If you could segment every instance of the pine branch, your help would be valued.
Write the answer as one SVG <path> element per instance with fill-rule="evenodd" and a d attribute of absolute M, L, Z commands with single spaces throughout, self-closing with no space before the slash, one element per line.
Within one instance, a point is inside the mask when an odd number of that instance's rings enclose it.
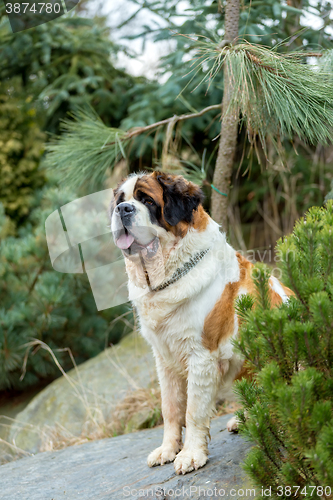
<path fill-rule="evenodd" d="M 268 49 L 248 44 L 240 44 L 232 50 L 226 51 L 224 64 L 228 65 L 234 90 L 227 113 L 231 114 L 240 113 L 247 127 L 253 145 L 258 136 L 265 150 L 267 137 L 270 137 L 274 143 L 277 136 L 291 139 L 296 133 L 303 141 L 315 144 L 320 143 L 325 144 L 331 141 L 333 129 L 333 84 L 332 75 L 324 69 L 316 71 L 301 61 L 308 53 L 295 53 L 284 55 Z"/>
<path fill-rule="evenodd" d="M 44 270 L 45 268 L 46 262 L 50 261 L 49 260 L 49 256 L 47 255 L 43 261 L 42 265 L 40 267 L 36 273 L 36 274 L 31 284 L 28 289 L 29 296 L 31 294 L 34 289 L 39 277 Z"/>
<path fill-rule="evenodd" d="M 112 169 L 116 163 L 122 157 L 126 158 L 126 150 L 132 139 L 139 135 L 155 130 L 159 127 L 199 117 L 213 110 L 221 110 L 220 105 L 211 105 L 198 112 L 176 116 L 142 127 L 138 127 L 127 131 L 120 129 L 110 128 L 106 126 L 92 109 L 82 110 L 71 114 L 72 119 L 63 120 L 61 127 L 63 131 L 62 137 L 57 137 L 47 144 L 46 148 L 47 154 L 45 164 L 47 168 L 56 170 L 61 175 L 61 182 L 76 187 L 80 186 L 84 181 L 89 181 L 89 188 L 92 190 L 100 188 L 108 169 Z"/>
<path fill-rule="evenodd" d="M 194 113 L 190 114 L 184 114 L 179 116 L 175 115 L 169 118 L 152 124 L 147 126 L 135 128 L 128 131 L 126 135 L 126 139 L 130 139 L 136 136 L 149 131 L 157 128 L 160 126 L 166 125 L 175 122 L 182 121 L 199 117 L 208 112 L 212 110 L 220 110 L 222 106 L 218 105 L 212 105 L 203 109 L 199 112 Z"/>
<path fill-rule="evenodd" d="M 223 44 L 207 39 L 203 41 L 199 38 L 193 42 L 198 55 L 192 64 L 192 71 L 198 72 L 203 66 L 203 61 L 208 66 L 201 81 L 210 85 L 213 79 L 220 75 L 220 71 L 224 66 L 226 89 L 231 89 L 228 101 L 228 106 L 224 106 L 223 120 L 236 119 L 241 115 L 241 120 L 247 127 L 249 139 L 254 148 L 258 148 L 255 140 L 259 137 L 265 151 L 267 138 L 277 145 L 276 137 L 292 139 L 295 134 L 306 142 L 314 144 L 320 143 L 325 144 L 331 141 L 333 129 L 333 49 L 322 53 L 301 51 L 286 54 L 278 53 L 276 49 L 271 49 L 246 42 L 242 42 L 235 45 Z M 307 57 L 315 57 L 321 60 L 316 70 L 305 62 Z M 225 188 L 222 192 L 229 192 Z"/>
<path fill-rule="evenodd" d="M 223 106 L 223 122 L 225 131 L 221 135 L 219 153 L 214 175 L 213 184 L 222 192 L 228 194 L 230 177 L 233 164 L 232 159 L 240 114 L 248 130 L 248 136 L 253 147 L 257 150 L 257 138 L 258 136 L 265 151 L 268 137 L 274 145 L 277 138 L 298 136 L 306 142 L 325 144 L 331 140 L 333 129 L 333 106 L 332 51 L 324 52 L 320 71 L 316 71 L 302 62 L 310 53 L 280 54 L 273 50 L 246 43 L 233 46 L 204 41 L 197 44 L 202 48 L 202 57 L 207 55 L 207 59 L 213 62 L 213 67 L 203 79 L 211 81 L 219 72 L 223 64 L 227 70 L 225 80 L 228 91 L 228 97 Z M 171 117 L 143 127 L 125 130 L 106 127 L 97 115 L 91 110 L 72 113 L 72 120 L 64 120 L 62 124 L 63 134 L 47 145 L 46 165 L 50 168 L 55 168 L 61 175 L 63 181 L 76 187 L 88 180 L 90 190 L 100 189 L 108 169 L 112 169 L 119 159 L 126 156 L 126 150 L 133 138 L 164 126 L 172 127 L 175 123 L 199 117 L 213 110 L 221 111 L 221 105 L 217 104 L 205 108 L 198 112 Z M 218 193 L 212 193 L 217 206 L 222 207 L 228 201 Z M 221 221 L 222 214 L 213 214 L 215 219 Z M 230 136 L 226 133 L 230 124 Z M 220 168 L 220 159 L 224 167 Z"/>

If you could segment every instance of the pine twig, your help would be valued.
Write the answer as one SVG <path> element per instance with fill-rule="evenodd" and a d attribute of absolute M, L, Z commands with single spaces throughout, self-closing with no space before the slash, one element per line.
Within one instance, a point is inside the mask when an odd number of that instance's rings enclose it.
<path fill-rule="evenodd" d="M 49 259 L 44 259 L 44 260 L 42 264 L 38 270 L 28 290 L 29 294 L 32 292 L 36 284 L 39 277 L 44 270 L 46 262 Z"/>
<path fill-rule="evenodd" d="M 136 127 L 128 131 L 124 137 L 124 140 L 128 140 L 132 138 L 159 127 L 168 124 L 195 118 L 199 117 L 208 112 L 212 110 L 221 110 L 221 104 L 217 105 L 212 105 L 207 107 L 196 113 L 179 115 L 179 116 L 175 115 L 166 119 L 154 123 L 147 126 L 141 127 Z M 115 142 L 111 142 L 106 144 L 107 146 L 115 144 Z"/>

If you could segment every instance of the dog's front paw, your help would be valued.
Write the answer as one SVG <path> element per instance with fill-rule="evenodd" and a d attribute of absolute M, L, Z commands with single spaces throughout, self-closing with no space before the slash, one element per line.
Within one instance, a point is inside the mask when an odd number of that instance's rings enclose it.
<path fill-rule="evenodd" d="M 227 430 L 230 432 L 238 432 L 238 430 L 239 420 L 234 415 L 227 423 Z"/>
<path fill-rule="evenodd" d="M 181 447 L 178 444 L 176 447 L 168 446 L 163 446 L 163 445 L 153 451 L 150 453 L 147 459 L 148 466 L 151 467 L 158 465 L 163 465 L 174 461 L 175 458 Z"/>
<path fill-rule="evenodd" d="M 196 470 L 205 465 L 208 459 L 208 455 L 204 450 L 196 449 L 191 449 L 185 450 L 184 448 L 177 456 L 174 463 L 175 470 L 177 474 L 185 474 L 194 470 Z"/>

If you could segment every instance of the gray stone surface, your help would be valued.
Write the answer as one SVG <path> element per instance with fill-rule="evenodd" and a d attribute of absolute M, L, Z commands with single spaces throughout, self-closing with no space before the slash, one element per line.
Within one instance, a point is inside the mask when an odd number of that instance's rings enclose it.
<path fill-rule="evenodd" d="M 132 500 L 143 498 L 168 500 L 175 498 L 203 499 L 208 498 L 231 498 L 236 499 L 255 498 L 249 491 L 251 487 L 240 465 L 251 445 L 237 434 L 230 434 L 226 429 L 226 424 L 231 414 L 213 419 L 211 429 L 211 441 L 209 446 L 210 458 L 205 467 L 184 476 L 176 476 L 172 463 L 159 467 L 149 468 L 146 463 L 147 454 L 161 444 L 163 431 L 162 427 L 71 447 L 60 451 L 42 453 L 0 466 L 0 500 L 7 500 L 120 500 L 128 498 Z M 214 494 L 214 488 L 225 491 L 224 495 Z"/>
<path fill-rule="evenodd" d="M 106 416 L 110 414 L 113 408 L 126 394 L 129 390 L 141 387 L 145 388 L 156 378 L 155 363 L 150 347 L 138 333 L 132 333 L 126 337 L 117 345 L 107 349 L 97 356 L 82 364 L 77 368 L 68 372 L 68 379 L 63 376 L 51 383 L 36 396 L 32 400 L 24 410 L 16 415 L 17 422 L 12 425 L 8 440 L 21 449 L 35 453 L 40 448 L 41 440 L 41 431 L 45 426 L 52 427 L 60 425 L 74 435 L 80 435 L 87 421 L 87 415 L 99 415 L 100 410 Z"/>

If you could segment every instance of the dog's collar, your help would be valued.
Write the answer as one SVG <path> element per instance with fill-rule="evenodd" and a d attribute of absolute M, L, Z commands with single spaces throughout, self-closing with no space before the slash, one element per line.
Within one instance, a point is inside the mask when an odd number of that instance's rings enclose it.
<path fill-rule="evenodd" d="M 192 268 L 196 266 L 199 261 L 207 254 L 210 249 L 209 248 L 200 252 L 199 252 L 192 257 L 181 267 L 177 269 L 169 280 L 155 288 L 151 288 L 149 277 L 143 260 L 141 257 L 141 261 L 144 270 L 147 283 L 150 291 L 154 292 L 163 290 L 170 285 L 176 282 L 181 278 L 187 274 Z"/>

